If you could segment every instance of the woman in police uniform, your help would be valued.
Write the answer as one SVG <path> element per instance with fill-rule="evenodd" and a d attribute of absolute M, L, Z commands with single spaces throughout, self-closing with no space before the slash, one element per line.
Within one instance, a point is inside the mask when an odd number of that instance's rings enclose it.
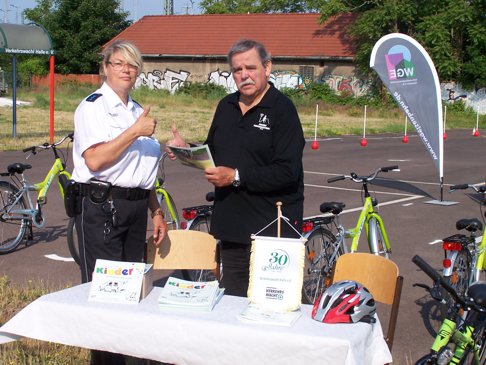
<path fill-rule="evenodd" d="M 74 166 L 73 178 L 78 184 L 80 211 L 75 217 L 80 249 L 82 283 L 91 281 L 96 259 L 138 262 L 143 260 L 146 237 L 148 208 L 150 209 L 154 228 L 154 241 L 157 246 L 162 240 L 168 230 L 154 190 L 158 165 L 161 154 L 160 145 L 153 135 L 157 121 L 149 115 L 150 108 L 144 109 L 131 98 L 129 94 L 142 68 L 142 61 L 140 53 L 134 45 L 125 41 L 115 41 L 104 50 L 102 65 L 105 81 L 99 89 L 80 103 L 74 115 L 75 130 L 73 156 Z M 124 356 L 104 352 L 92 351 L 91 364 L 124 364 Z"/>
<path fill-rule="evenodd" d="M 154 230 L 154 242 L 158 245 L 164 236 L 167 228 L 154 191 L 158 164 L 161 154 L 160 145 L 153 135 L 157 121 L 149 115 L 150 108 L 144 109 L 130 97 L 129 93 L 142 69 L 142 61 L 140 53 L 134 45 L 125 41 L 116 41 L 104 49 L 102 67 L 105 78 L 103 85 L 95 92 L 82 101 L 76 110 L 74 118 L 75 130 L 73 156 L 74 166 L 73 179 L 79 183 L 81 211 L 76 217 L 76 227 L 78 234 L 81 260 L 82 282 L 91 281 L 96 259 L 138 262 L 143 260 L 147 226 L 147 207 L 151 212 Z"/>

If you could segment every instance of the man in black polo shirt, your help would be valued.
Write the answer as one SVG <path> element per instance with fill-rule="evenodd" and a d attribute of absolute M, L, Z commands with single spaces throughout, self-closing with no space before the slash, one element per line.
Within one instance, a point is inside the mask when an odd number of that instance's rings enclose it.
<path fill-rule="evenodd" d="M 253 40 L 242 40 L 232 46 L 228 54 L 228 60 L 238 91 L 223 98 L 218 105 L 205 143 L 209 145 L 216 167 L 204 170 L 207 180 L 215 186 L 214 210 L 211 222 L 211 233 L 222 242 L 223 286 L 227 295 L 247 296 L 249 277 L 249 264 L 251 244 L 250 235 L 260 231 L 277 217 L 276 202 L 282 202 L 282 213 L 299 233 L 303 215 L 303 178 L 302 153 L 305 142 L 301 125 L 296 109 L 292 102 L 272 85 L 269 81 L 272 63 L 269 55 L 263 45 Z M 174 138 L 166 144 L 176 146 L 187 146 L 173 126 Z M 288 224 L 282 224 L 281 237 L 299 237 Z M 260 235 L 277 236 L 276 223 L 261 232 Z"/>

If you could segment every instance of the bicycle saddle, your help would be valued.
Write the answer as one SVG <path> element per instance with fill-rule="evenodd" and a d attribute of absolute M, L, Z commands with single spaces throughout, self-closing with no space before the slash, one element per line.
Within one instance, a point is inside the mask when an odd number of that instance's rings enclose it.
<path fill-rule="evenodd" d="M 320 210 L 322 213 L 326 213 L 331 212 L 331 213 L 336 215 L 341 213 L 345 206 L 345 204 L 341 202 L 325 202 L 320 205 Z"/>
<path fill-rule="evenodd" d="M 20 174 L 24 172 L 27 169 L 31 169 L 32 167 L 31 165 L 27 164 L 17 163 L 12 164 L 8 165 L 7 170 L 12 175 L 16 173 Z"/>
<path fill-rule="evenodd" d="M 480 232 L 483 228 L 483 226 L 482 222 L 475 218 L 471 219 L 461 219 L 456 222 L 456 229 L 460 230 L 465 229 L 470 232 L 475 232 L 479 230 Z"/>
<path fill-rule="evenodd" d="M 477 281 L 470 286 L 467 291 L 467 296 L 473 299 L 476 304 L 485 309 L 486 309 L 486 282 L 482 281 Z"/>

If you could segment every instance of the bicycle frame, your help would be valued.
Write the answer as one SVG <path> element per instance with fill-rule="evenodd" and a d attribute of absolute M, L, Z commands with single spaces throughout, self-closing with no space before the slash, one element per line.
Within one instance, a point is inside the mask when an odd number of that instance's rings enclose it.
<path fill-rule="evenodd" d="M 162 206 L 162 201 L 166 201 L 166 205 L 170 215 L 173 223 L 174 221 L 176 225 L 176 229 L 179 229 L 179 222 L 177 218 L 177 214 L 174 207 L 173 206 L 170 198 L 168 193 L 165 189 L 163 185 L 161 183 L 159 179 L 157 179 L 156 184 L 156 188 L 157 198 L 160 205 Z"/>
<path fill-rule="evenodd" d="M 18 219 L 19 220 L 24 219 L 29 216 L 33 224 L 38 228 L 44 228 L 46 221 L 43 219 L 42 214 L 41 206 L 47 203 L 47 194 L 54 179 L 61 174 L 66 175 L 69 180 L 72 176 L 66 171 L 64 170 L 64 166 L 60 157 L 57 157 L 48 173 L 43 181 L 35 184 L 29 185 L 23 172 L 19 180 L 22 186 L 19 190 L 15 200 L 15 203 L 22 199 L 25 195 L 27 197 L 28 209 L 16 210 L 10 210 L 4 213 L 8 215 L 10 220 Z M 38 191 L 35 209 L 34 206 L 33 201 L 30 195 L 30 191 Z M 62 197 L 64 197 L 64 190 L 59 180 L 57 180 Z"/>
<path fill-rule="evenodd" d="M 384 228 L 384 224 L 382 219 L 377 213 L 374 209 L 373 200 L 370 196 L 366 196 L 362 209 L 355 227 L 345 231 L 345 237 L 352 238 L 352 240 L 350 248 L 350 252 L 354 252 L 357 251 L 360 237 L 364 226 L 367 235 L 370 252 L 372 252 L 376 248 L 371 247 L 371 242 L 369 234 L 369 223 L 372 218 L 376 219 L 379 228 L 383 237 L 386 250 L 389 254 L 390 250 L 390 244 L 386 232 Z"/>
<path fill-rule="evenodd" d="M 429 354 L 421 358 L 416 364 L 455 364 L 464 363 L 464 357 L 470 349 L 474 359 L 474 364 L 478 365 L 482 365 L 480 357 L 485 355 L 480 351 L 484 351 L 484 337 L 480 338 L 479 335 L 485 336 L 483 332 L 485 321 L 484 314 L 486 309 L 480 299 L 483 295 L 485 288 L 484 283 L 477 283 L 477 289 L 466 293 L 464 297 L 458 295 L 454 288 L 420 257 L 416 255 L 411 260 L 428 276 L 433 280 L 433 288 L 423 284 L 413 284 L 427 290 L 433 299 L 443 303 L 444 299 L 439 288 L 442 288 L 450 294 L 454 301 L 454 304 L 450 305 L 446 316 L 442 322 Z M 464 320 L 459 311 L 463 309 L 466 314 Z M 453 351 L 448 347 L 451 343 L 456 346 Z M 476 331 L 476 326 L 480 331 Z"/>
<path fill-rule="evenodd" d="M 443 277 L 452 276 L 454 264 L 459 253 L 462 249 L 467 249 L 471 255 L 472 261 L 469 278 L 468 286 L 469 286 L 476 281 L 480 280 L 481 272 L 486 270 L 486 234 L 483 233 L 482 237 L 477 237 L 475 231 L 472 231 L 470 235 L 471 243 L 467 245 L 459 246 L 444 248 L 446 255 L 446 260 L 450 260 L 450 267 L 444 267 L 443 273 Z M 483 185 L 478 187 L 474 185 L 464 184 L 460 185 L 455 185 L 451 187 L 451 191 L 458 189 L 464 189 L 471 188 L 479 193 L 485 193 L 486 189 Z M 472 239 L 474 239 L 474 244 L 472 243 Z"/>

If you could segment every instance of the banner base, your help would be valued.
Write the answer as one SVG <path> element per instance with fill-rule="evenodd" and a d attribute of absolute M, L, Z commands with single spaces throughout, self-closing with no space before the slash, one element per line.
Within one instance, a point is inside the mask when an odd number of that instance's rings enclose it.
<path fill-rule="evenodd" d="M 452 201 L 434 200 L 424 201 L 425 204 L 431 204 L 438 205 L 449 206 L 458 204 L 460 202 Z"/>

